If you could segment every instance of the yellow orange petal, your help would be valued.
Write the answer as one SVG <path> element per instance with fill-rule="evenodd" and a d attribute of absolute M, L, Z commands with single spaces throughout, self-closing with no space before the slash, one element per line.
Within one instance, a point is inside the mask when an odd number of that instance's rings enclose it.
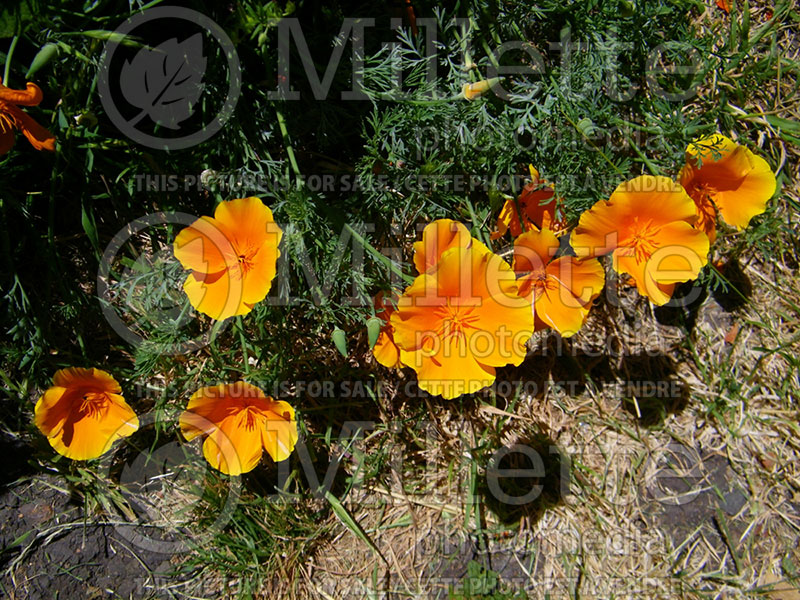
<path fill-rule="evenodd" d="M 34 420 L 35 424 L 40 431 L 48 437 L 58 434 L 69 416 L 72 403 L 73 400 L 67 395 L 71 393 L 66 387 L 55 386 L 46 390 L 36 403 L 34 411 Z"/>
<path fill-rule="evenodd" d="M 277 262 L 280 252 L 275 241 L 269 240 L 263 243 L 251 260 L 251 264 L 243 277 L 242 301 L 248 304 L 255 304 L 263 300 L 269 292 L 276 274 Z"/>
<path fill-rule="evenodd" d="M 687 164 L 681 175 L 682 183 L 697 203 L 699 197 L 710 196 L 726 223 L 740 229 L 745 228 L 753 217 L 765 210 L 767 201 L 774 195 L 776 187 L 776 179 L 768 163 L 762 158 L 754 154 L 746 147 L 738 145 L 728 138 L 718 133 L 696 141 L 687 148 Z"/>
<path fill-rule="evenodd" d="M 226 400 L 230 397 L 228 383 L 223 385 L 202 387 L 193 393 L 184 412 L 180 415 L 179 420 L 182 435 L 188 440 L 193 439 L 199 435 L 212 433 L 215 423 L 219 423 L 231 413 L 231 407 Z"/>
<path fill-rule="evenodd" d="M 267 240 L 276 248 L 282 239 L 282 231 L 275 223 L 271 209 L 264 204 L 260 198 L 253 197 L 220 202 L 216 207 L 214 218 L 233 239 L 234 243 L 241 248 L 249 246 L 260 248 Z"/>
<path fill-rule="evenodd" d="M 605 272 L 602 265 L 598 260 L 592 259 L 581 260 L 570 256 L 565 256 L 552 261 L 546 268 L 547 274 L 555 279 L 573 295 L 584 303 L 592 302 L 601 292 L 605 283 Z"/>
<path fill-rule="evenodd" d="M 238 263 L 235 250 L 231 239 L 219 222 L 210 217 L 202 217 L 191 225 L 180 231 L 173 244 L 174 255 L 185 269 L 190 269 L 205 274 L 218 273 L 232 267 Z"/>
<path fill-rule="evenodd" d="M 422 240 L 414 243 L 414 263 L 418 273 L 422 274 L 437 264 L 442 254 L 449 249 L 455 247 L 468 247 L 472 241 L 471 235 L 464 225 L 449 219 L 439 219 L 427 225 L 423 231 Z"/>
<path fill-rule="evenodd" d="M 550 327 L 558 331 L 562 336 L 567 337 L 574 335 L 582 327 L 589 310 L 588 303 L 582 301 L 577 298 L 564 286 L 558 283 L 554 286 L 544 288 L 543 293 L 536 298 L 534 308 L 537 317 Z"/>
<path fill-rule="evenodd" d="M 409 364 L 417 373 L 419 387 L 432 395 L 437 395 L 447 399 L 452 399 L 464 394 L 473 393 L 493 383 L 496 375 L 494 367 L 481 365 L 463 343 L 455 343 L 452 338 L 442 344 L 438 353 L 433 357 L 420 360 L 418 364 Z"/>
<path fill-rule="evenodd" d="M 244 315 L 252 310 L 252 306 L 244 303 L 244 291 L 241 279 L 230 276 L 227 270 L 221 273 L 203 278 L 195 272 L 189 274 L 184 284 L 184 290 L 192 306 L 200 312 L 216 320 L 222 320 L 233 316 Z"/>
<path fill-rule="evenodd" d="M 381 331 L 375 345 L 372 350 L 373 355 L 378 363 L 388 368 L 396 368 L 400 366 L 400 352 L 398 347 L 394 340 L 393 329 L 389 325 L 386 329 Z"/>
<path fill-rule="evenodd" d="M 660 283 L 677 283 L 695 279 L 708 260 L 709 242 L 708 237 L 701 231 L 696 229 L 684 222 L 675 222 L 662 227 L 659 234 L 659 247 L 651 256 L 646 266 L 649 277 Z"/>
<path fill-rule="evenodd" d="M 544 271 L 545 266 L 552 261 L 554 256 L 560 245 L 559 241 L 552 231 L 545 229 L 540 231 L 534 230 L 528 231 L 521 235 L 515 240 L 514 249 L 513 270 L 518 273 L 527 273 L 533 271 Z"/>
<path fill-rule="evenodd" d="M 424 337 L 417 333 L 435 331 L 438 321 L 435 309 L 446 305 L 446 301 L 437 284 L 436 278 L 428 274 L 422 274 L 416 278 L 398 301 L 398 310 L 391 315 L 390 321 L 394 329 L 394 339 L 400 348 L 409 351 L 415 350 L 423 344 Z"/>
<path fill-rule="evenodd" d="M 514 198 L 509 198 L 504 203 L 498 216 L 496 224 L 496 231 L 491 235 L 492 239 L 497 239 L 503 236 L 506 232 L 510 230 L 513 237 L 519 236 L 522 231 L 520 221 L 516 204 Z"/>
<path fill-rule="evenodd" d="M 80 411 L 83 389 L 78 388 L 65 390 L 57 387 L 47 391 L 37 403 L 35 411 L 35 420 L 37 425 L 48 438 L 49 443 L 59 453 L 73 460 L 87 460 L 96 458 L 107 452 L 115 441 L 130 435 L 138 429 L 138 418 L 122 397 L 116 394 L 105 393 L 106 401 L 101 409 L 94 411 Z"/>
<path fill-rule="evenodd" d="M 508 307 L 520 307 L 526 303 L 518 297 L 518 288 L 514 272 L 505 260 L 492 252 L 481 242 L 474 240 L 469 248 L 451 248 L 442 255 L 439 262 L 431 272 L 435 276 L 436 289 L 441 296 L 450 298 L 452 302 L 460 306 L 479 306 L 485 298 L 491 299 Z"/>
<path fill-rule="evenodd" d="M 670 300 L 676 284 L 670 283 L 660 283 L 648 277 L 645 263 L 636 259 L 626 248 L 621 248 L 614 251 L 613 255 L 613 263 L 614 269 L 618 272 L 630 275 L 640 294 L 648 298 L 656 305 L 664 305 Z"/>
<path fill-rule="evenodd" d="M 221 421 L 208 436 L 203 444 L 203 453 L 210 466 L 228 475 L 235 476 L 248 472 L 255 468 L 260 460 L 262 455 L 261 433 L 257 427 L 248 427 L 242 421 L 242 412 L 231 415 Z"/>
<path fill-rule="evenodd" d="M 650 222 L 654 227 L 675 221 L 695 222 L 696 218 L 696 205 L 681 185 L 666 177 L 644 175 L 620 184 L 612 194 L 608 201 L 600 201 L 581 215 L 578 225 L 571 235 L 570 242 L 578 257 L 587 257 L 598 256 L 609 253 L 622 244 L 630 233 L 630 229 L 635 222 Z"/>
<path fill-rule="evenodd" d="M 96 368 L 86 368 L 70 367 L 56 372 L 53 379 L 54 385 L 66 388 L 86 388 L 92 391 L 103 391 L 117 394 L 121 392 L 121 388 L 119 384 L 110 373 Z"/>
<path fill-rule="evenodd" d="M 293 450 L 299 437 L 294 408 L 285 402 L 269 399 L 268 403 L 269 407 L 264 413 L 265 417 L 261 440 L 263 447 L 276 463 L 287 459 Z"/>

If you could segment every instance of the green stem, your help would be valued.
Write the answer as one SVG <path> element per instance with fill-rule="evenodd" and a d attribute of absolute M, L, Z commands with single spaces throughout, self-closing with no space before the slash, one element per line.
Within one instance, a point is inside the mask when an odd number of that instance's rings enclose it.
<path fill-rule="evenodd" d="M 467 197 L 466 201 L 468 209 L 473 225 L 474 230 L 478 233 L 479 237 L 488 248 L 492 248 L 488 238 L 486 236 L 486 232 L 479 226 L 479 222 L 473 206 L 471 201 Z"/>
<path fill-rule="evenodd" d="M 240 315 L 236 319 L 236 325 L 238 330 L 242 353 L 244 365 L 244 373 L 248 376 L 250 372 L 249 359 L 244 332 L 243 319 Z"/>
<path fill-rule="evenodd" d="M 275 110 L 278 122 L 288 159 L 296 178 L 298 190 L 302 187 L 302 175 L 297 162 L 288 132 L 285 119 L 280 109 L 276 107 Z"/>
<path fill-rule="evenodd" d="M 392 261 L 387 257 L 382 254 L 348 224 L 345 224 L 344 227 L 353 237 L 358 242 L 375 258 L 395 274 L 402 278 L 405 282 L 411 284 L 414 280 L 414 278 L 403 273 L 401 269 Z"/>
<path fill-rule="evenodd" d="M 223 368 L 223 364 L 219 356 L 217 345 L 217 340 L 220 330 L 223 326 L 224 320 L 215 321 L 212 326 L 209 335 L 209 342 L 208 347 L 215 365 L 219 368 Z"/>
<path fill-rule="evenodd" d="M 641 150 L 632 137 L 626 133 L 625 134 L 626 138 L 636 153 L 645 164 L 653 176 L 657 176 L 661 175 L 660 169 L 650 161 L 647 157 Z"/>
<path fill-rule="evenodd" d="M 4 69 L 3 82 L 2 80 L 3 85 L 8 86 L 9 84 L 9 76 L 11 64 L 11 60 L 16 46 L 18 41 L 18 36 L 15 35 L 12 39 L 6 58 Z"/>
<path fill-rule="evenodd" d="M 561 111 L 566 120 L 577 130 L 588 144 L 603 157 L 606 162 L 620 175 L 625 175 L 609 158 L 584 132 L 580 129 L 576 123 L 572 121 L 565 111 L 562 108 Z"/>

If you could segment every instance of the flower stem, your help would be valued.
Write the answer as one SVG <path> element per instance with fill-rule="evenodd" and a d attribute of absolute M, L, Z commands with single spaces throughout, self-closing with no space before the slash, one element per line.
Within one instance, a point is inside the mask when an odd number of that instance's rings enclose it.
<path fill-rule="evenodd" d="M 18 36 L 15 35 L 12 39 L 6 58 L 4 69 L 3 79 L 2 83 L 6 86 L 10 85 L 9 84 L 9 76 L 11 64 L 11 60 L 16 46 L 18 41 Z"/>
<path fill-rule="evenodd" d="M 352 228 L 349 224 L 345 224 L 344 227 L 353 237 L 358 242 L 375 258 L 407 283 L 412 283 L 414 278 L 403 273 L 401 269 L 391 260 L 386 256 L 381 253 L 375 248 L 364 238 Z"/>
<path fill-rule="evenodd" d="M 280 109 L 276 107 L 275 110 L 278 122 L 285 148 L 288 160 L 289 160 L 297 181 L 297 187 L 299 190 L 302 186 L 302 176 L 293 149 L 286 125 L 285 119 Z"/>
<path fill-rule="evenodd" d="M 236 316 L 236 325 L 239 335 L 242 352 L 244 367 L 244 373 L 248 376 L 250 372 L 249 359 L 244 333 L 243 318 L 240 316 Z"/>

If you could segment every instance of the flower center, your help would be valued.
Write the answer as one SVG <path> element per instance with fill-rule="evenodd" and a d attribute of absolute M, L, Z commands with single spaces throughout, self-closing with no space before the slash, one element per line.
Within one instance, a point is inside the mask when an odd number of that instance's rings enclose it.
<path fill-rule="evenodd" d="M 240 421 L 240 425 L 250 431 L 256 428 L 258 424 L 260 415 L 256 409 L 250 406 L 246 406 L 240 413 L 239 417 Z"/>
<path fill-rule="evenodd" d="M 474 307 L 466 307 L 454 306 L 449 304 L 437 310 L 441 320 L 441 324 L 437 332 L 439 336 L 446 340 L 453 337 L 455 341 L 462 340 L 465 336 L 465 330 L 478 328 L 473 324 L 480 318 L 473 314 Z"/>
<path fill-rule="evenodd" d="M 637 262 L 643 262 L 648 260 L 657 247 L 655 239 L 660 230 L 659 227 L 652 225 L 652 221 L 648 220 L 640 223 L 637 216 L 630 228 L 630 237 L 625 246 L 632 249 Z"/>
<path fill-rule="evenodd" d="M 553 290 L 558 287 L 558 283 L 555 277 L 548 276 L 546 272 L 542 271 L 536 275 L 534 282 L 534 289 L 535 297 L 537 298 L 546 290 Z"/>
<path fill-rule="evenodd" d="M 13 116 L 5 110 L 5 104 L 2 102 L 0 102 L 0 133 L 5 133 L 10 131 L 14 129 L 16 122 Z"/>
<path fill-rule="evenodd" d="M 713 199 L 717 193 L 716 189 L 708 184 L 704 183 L 696 186 L 696 192 L 693 196 L 700 216 L 703 222 L 714 222 L 716 218 L 716 208 Z"/>
<path fill-rule="evenodd" d="M 109 400 L 106 394 L 101 392 L 87 392 L 82 395 L 81 403 L 79 409 L 78 409 L 81 414 L 94 418 L 100 418 L 105 415 L 109 404 Z"/>
<path fill-rule="evenodd" d="M 240 250 L 237 255 L 237 268 L 232 269 L 237 272 L 243 277 L 253 268 L 254 264 L 253 257 L 254 259 L 255 252 L 249 249 L 245 250 Z"/>

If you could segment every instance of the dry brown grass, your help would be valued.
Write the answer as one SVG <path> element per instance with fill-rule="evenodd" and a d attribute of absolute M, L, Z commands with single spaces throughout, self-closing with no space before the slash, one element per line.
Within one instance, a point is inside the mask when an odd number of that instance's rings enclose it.
<path fill-rule="evenodd" d="M 497 573 L 489 578 L 500 585 L 485 596 L 523 590 L 532 598 L 715 598 L 760 597 L 789 600 L 799 598 L 800 549 L 800 427 L 797 423 L 800 289 L 795 252 L 798 217 L 791 204 L 800 202 L 797 180 L 800 148 L 787 143 L 765 118 L 766 97 L 774 99 L 774 115 L 795 120 L 800 114 L 794 80 L 783 73 L 770 88 L 756 92 L 749 106 L 734 107 L 747 121 L 764 153 L 795 182 L 778 198 L 777 221 L 782 221 L 773 256 L 738 252 L 738 233 L 723 240 L 720 256 L 738 255 L 721 270 L 750 294 L 744 303 L 736 294 L 710 295 L 680 315 L 656 311 L 632 291 L 621 287 L 619 306 L 603 303 L 577 338 L 561 347 L 568 356 L 557 356 L 553 336 L 539 336 L 527 365 L 508 376 L 543 382 L 537 395 L 524 394 L 515 402 L 498 397 L 496 407 L 481 403 L 464 407 L 463 414 L 445 403 L 429 403 L 433 447 L 405 453 L 405 469 L 380 485 L 352 490 L 346 504 L 381 552 L 379 557 L 345 527 L 302 567 L 309 598 L 447 597 L 450 586 L 462 591 L 471 559 Z M 485 460 L 477 460 L 482 439 L 521 444 L 538 435 L 569 459 L 567 493 L 553 502 L 529 507 L 518 520 L 506 525 L 475 490 L 475 478 L 485 478 Z M 800 52 L 793 28 L 781 27 L 775 39 L 785 59 L 796 60 Z M 675 382 L 666 397 L 655 397 L 634 386 L 649 381 Z M 698 18 L 698 28 L 722 28 L 722 15 L 714 7 Z M 716 92 L 711 81 L 689 112 L 712 100 Z M 751 22 L 764 22 L 768 5 L 753 2 Z M 556 384 L 574 380 L 573 390 Z"/>

